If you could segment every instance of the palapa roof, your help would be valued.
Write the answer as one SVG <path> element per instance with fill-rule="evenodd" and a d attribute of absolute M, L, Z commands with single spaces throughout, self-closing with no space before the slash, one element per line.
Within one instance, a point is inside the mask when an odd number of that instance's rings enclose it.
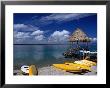
<path fill-rule="evenodd" d="M 77 28 L 69 38 L 69 41 L 72 42 L 80 41 L 81 42 L 90 42 L 90 38 L 79 28 Z"/>

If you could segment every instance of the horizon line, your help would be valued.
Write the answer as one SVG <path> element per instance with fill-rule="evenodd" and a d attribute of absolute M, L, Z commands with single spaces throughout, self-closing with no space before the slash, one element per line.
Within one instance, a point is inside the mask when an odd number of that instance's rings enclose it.
<path fill-rule="evenodd" d="M 66 44 L 12 44 L 15 45 L 68 45 Z"/>

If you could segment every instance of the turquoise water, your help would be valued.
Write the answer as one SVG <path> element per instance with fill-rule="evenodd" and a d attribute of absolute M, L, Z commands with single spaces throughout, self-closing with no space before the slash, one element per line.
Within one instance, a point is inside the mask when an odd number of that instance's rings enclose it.
<path fill-rule="evenodd" d="M 34 64 L 38 67 L 42 67 L 52 65 L 54 63 L 62 63 L 66 61 L 73 60 L 72 58 L 63 58 L 65 57 L 61 54 L 63 53 L 69 49 L 70 47 L 70 45 L 14 45 L 14 69 L 18 69 L 19 68 L 23 65 L 29 65 Z M 92 51 L 96 51 L 96 45 L 92 44 L 91 47 L 89 47 Z"/>

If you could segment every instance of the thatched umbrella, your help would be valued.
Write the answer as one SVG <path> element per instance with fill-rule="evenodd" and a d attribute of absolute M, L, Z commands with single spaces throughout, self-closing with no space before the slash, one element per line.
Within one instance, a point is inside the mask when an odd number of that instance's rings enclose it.
<path fill-rule="evenodd" d="M 72 42 L 90 42 L 90 39 L 81 29 L 77 28 L 69 38 L 69 41 Z"/>
<path fill-rule="evenodd" d="M 77 42 L 77 48 L 79 48 L 79 46 L 78 42 L 86 42 L 87 44 L 87 48 L 88 46 L 88 42 L 90 42 L 91 41 L 89 37 L 79 28 L 77 28 L 69 38 L 69 42 L 73 42 L 71 43 L 76 42 Z"/>

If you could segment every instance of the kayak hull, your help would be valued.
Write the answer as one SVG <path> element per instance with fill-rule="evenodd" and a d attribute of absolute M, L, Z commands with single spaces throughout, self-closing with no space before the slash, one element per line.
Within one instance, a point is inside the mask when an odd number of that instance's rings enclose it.
<path fill-rule="evenodd" d="M 79 60 L 81 61 L 76 61 L 73 63 L 84 65 L 91 67 L 92 66 L 96 66 L 96 63 L 92 61 L 86 60 Z"/>
<path fill-rule="evenodd" d="M 67 71 L 74 72 L 89 71 L 92 71 L 91 66 L 97 65 L 95 64 L 97 63 L 87 60 L 82 60 L 78 61 L 73 62 L 75 63 L 70 62 L 72 63 L 67 62 L 63 64 L 53 64 L 54 67 Z"/>
<path fill-rule="evenodd" d="M 70 63 L 64 63 L 72 66 L 80 67 L 82 70 L 86 70 L 91 71 L 91 67 L 90 67 L 86 65 L 82 64 Z"/>
<path fill-rule="evenodd" d="M 53 64 L 54 67 L 64 70 L 69 71 L 73 71 L 77 72 L 81 71 L 80 67 L 67 65 L 65 64 Z"/>

